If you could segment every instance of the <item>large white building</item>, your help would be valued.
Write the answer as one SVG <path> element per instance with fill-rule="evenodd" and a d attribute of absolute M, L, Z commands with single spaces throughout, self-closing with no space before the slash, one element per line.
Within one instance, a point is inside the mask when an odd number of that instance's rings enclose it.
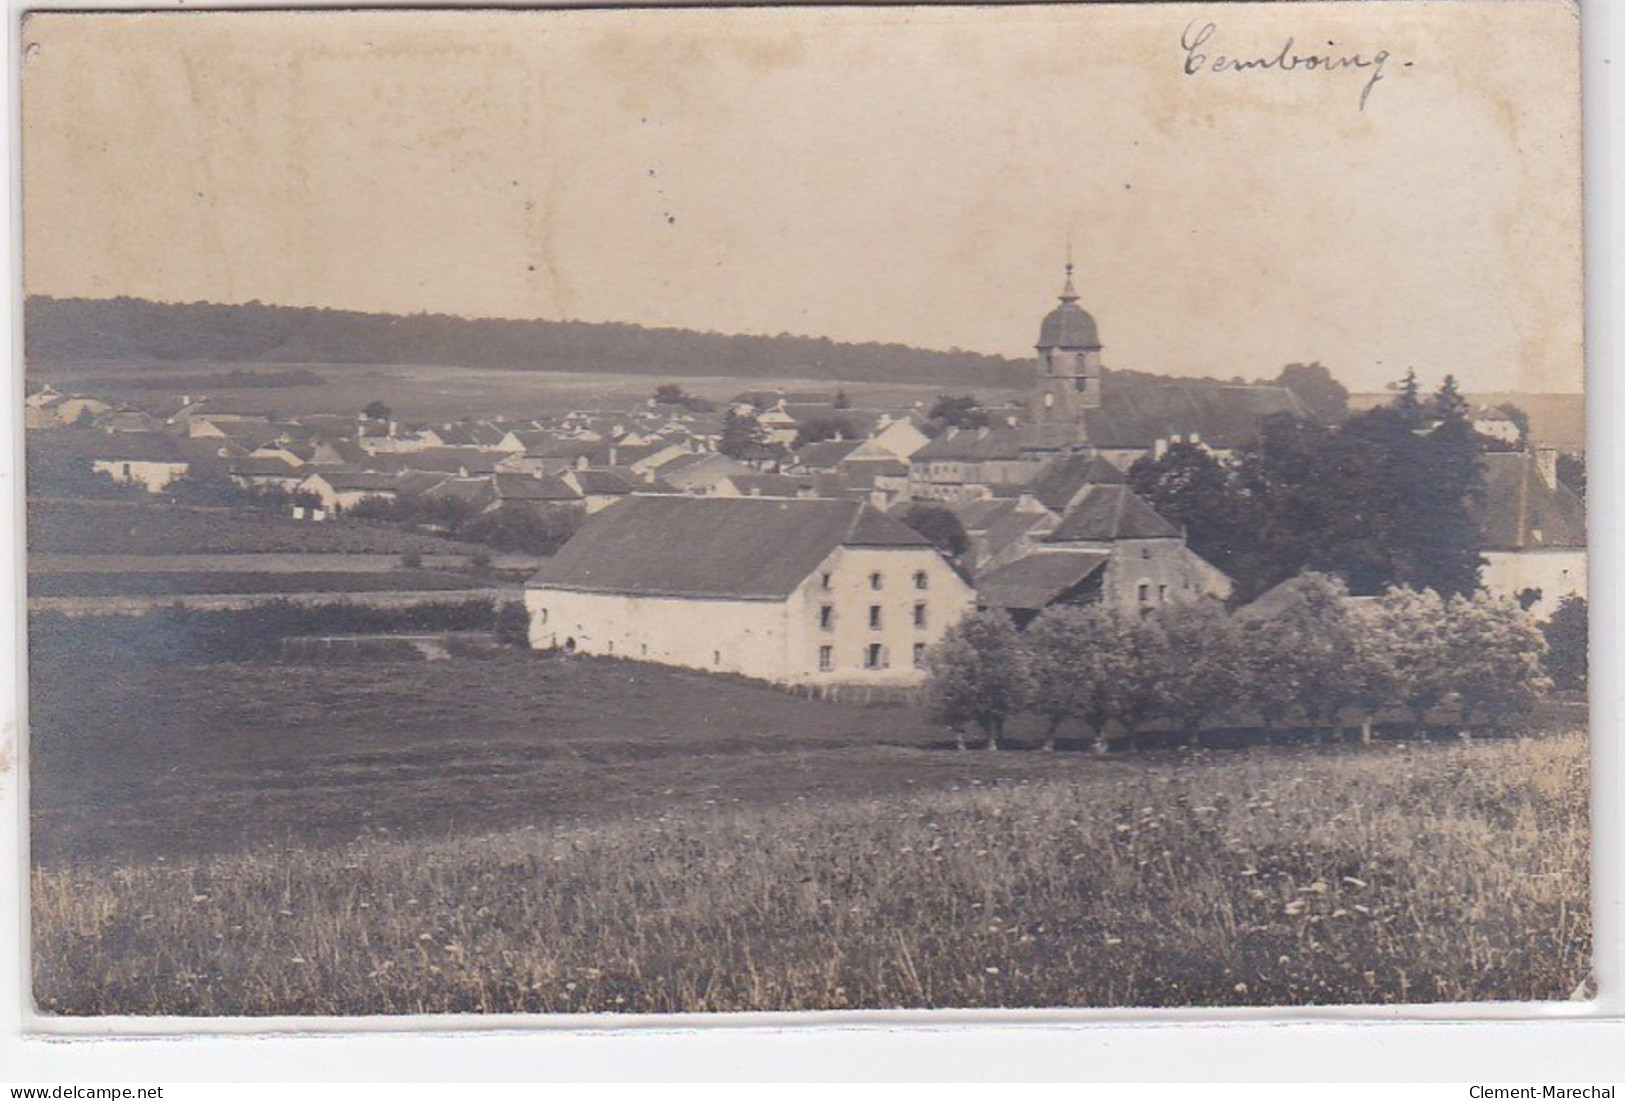
<path fill-rule="evenodd" d="M 1482 536 L 1481 553 L 1485 563 L 1480 578 L 1486 591 L 1520 600 L 1538 620 L 1548 618 L 1566 596 L 1587 596 L 1586 518 L 1583 502 L 1556 478 L 1556 451 L 1543 448 L 1535 451 L 1491 452 L 1482 455 L 1485 483 L 1483 496 L 1473 506 Z"/>
<path fill-rule="evenodd" d="M 974 593 L 924 537 L 859 500 L 633 496 L 593 516 L 526 586 L 532 647 L 636 659 L 754 677 L 784 684 L 906 686 L 922 681 L 924 650 L 976 604 Z"/>

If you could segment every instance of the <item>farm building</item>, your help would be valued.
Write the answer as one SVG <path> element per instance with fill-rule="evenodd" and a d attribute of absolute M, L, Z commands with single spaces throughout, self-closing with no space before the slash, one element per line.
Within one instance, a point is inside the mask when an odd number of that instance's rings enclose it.
<path fill-rule="evenodd" d="M 924 537 L 857 500 L 633 496 L 596 514 L 527 585 L 531 646 L 641 659 L 691 668 L 737 673 L 785 684 L 907 686 L 922 681 L 924 649 L 974 606 L 974 594 Z"/>
<path fill-rule="evenodd" d="M 1030 530 L 1028 537 L 1011 544 L 1023 553 L 978 575 L 977 584 L 980 606 L 1007 611 L 1021 625 L 1049 606 L 1099 602 L 1122 612 L 1145 612 L 1164 604 L 1187 602 L 1209 596 L 1226 599 L 1233 588 L 1229 577 L 1187 548 L 1183 533 L 1123 485 L 1086 484 L 1057 523 Z"/>

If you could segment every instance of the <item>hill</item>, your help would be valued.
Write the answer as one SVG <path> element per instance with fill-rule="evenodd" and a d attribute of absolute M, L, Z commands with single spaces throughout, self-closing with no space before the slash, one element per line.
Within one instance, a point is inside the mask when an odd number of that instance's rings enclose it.
<path fill-rule="evenodd" d="M 1023 361 L 960 351 L 933 351 L 892 344 L 848 344 L 815 337 L 735 335 L 580 321 L 473 319 L 435 314 L 399 316 L 330 309 L 263 305 L 165 304 L 130 298 L 63 299 L 35 296 L 25 302 L 25 352 L 30 365 L 167 363 L 444 365 L 531 371 L 639 374 L 664 377 L 723 376 L 750 379 L 793 378 L 920 383 L 958 388 L 1026 386 L 1033 368 Z"/>

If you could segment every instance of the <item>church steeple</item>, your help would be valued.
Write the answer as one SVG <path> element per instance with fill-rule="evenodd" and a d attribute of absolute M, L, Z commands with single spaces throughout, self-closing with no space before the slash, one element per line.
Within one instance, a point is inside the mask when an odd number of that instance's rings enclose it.
<path fill-rule="evenodd" d="M 1077 302 L 1079 297 L 1074 289 L 1073 278 L 1074 267 L 1072 253 L 1072 242 L 1069 234 L 1067 241 L 1065 272 L 1065 282 L 1059 300 L 1064 304 Z"/>
<path fill-rule="evenodd" d="M 1095 319 L 1077 303 L 1071 242 L 1068 238 L 1065 278 L 1058 305 L 1044 318 L 1036 348 L 1038 355 L 1038 382 L 1031 404 L 1032 419 L 1045 437 L 1062 447 L 1074 447 L 1087 443 L 1086 411 L 1100 407 L 1101 344 Z"/>

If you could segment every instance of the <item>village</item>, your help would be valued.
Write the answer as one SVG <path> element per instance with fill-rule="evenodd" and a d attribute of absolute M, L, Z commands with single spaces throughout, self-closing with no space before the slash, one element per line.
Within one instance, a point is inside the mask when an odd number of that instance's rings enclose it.
<path fill-rule="evenodd" d="M 445 537 L 397 554 L 337 556 L 340 568 L 384 571 L 353 597 L 409 599 L 412 592 L 466 589 L 518 597 L 521 578 L 531 647 L 741 674 L 779 684 L 909 686 L 922 682 L 927 649 L 969 611 L 999 609 L 1024 626 L 1046 609 L 1094 603 L 1128 614 L 1205 599 L 1259 599 L 1188 544 L 1186 515 L 1171 520 L 1129 485 L 1134 466 L 1197 450 L 1220 464 L 1255 444 L 1270 421 L 1318 424 L 1330 419 L 1289 385 L 1185 379 L 1113 384 L 1095 318 L 1080 305 L 1069 262 L 1058 302 L 1039 324 L 1030 393 L 984 409 L 973 395 L 940 395 L 935 402 L 874 408 L 841 387 L 804 391 L 758 386 L 713 400 L 664 382 L 645 401 L 530 420 L 468 419 L 442 424 L 402 423 L 383 396 L 360 410 L 278 417 L 235 410 L 229 394 L 184 394 L 144 403 L 35 385 L 25 403 L 33 501 L 105 496 L 235 507 L 218 515 L 229 526 L 254 509 L 303 526 L 315 546 L 345 524 Z M 1485 485 L 1472 504 L 1485 591 L 1517 600 L 1535 619 L 1549 619 L 1566 598 L 1585 596 L 1586 571 L 1584 503 L 1558 476 L 1559 449 L 1532 437 L 1504 407 L 1472 412 Z M 215 596 L 202 584 L 159 586 L 147 602 Z M 68 557 L 79 576 L 118 547 L 87 545 Z M 44 585 L 33 607 L 72 611 L 76 598 Z M 1335 382 L 1319 368 L 1297 374 L 1311 400 Z M 188 564 L 183 540 L 161 568 L 173 581 Z M 463 576 L 421 574 L 425 550 L 432 565 L 463 567 Z M 45 553 L 30 563 L 38 578 L 55 560 Z"/>

